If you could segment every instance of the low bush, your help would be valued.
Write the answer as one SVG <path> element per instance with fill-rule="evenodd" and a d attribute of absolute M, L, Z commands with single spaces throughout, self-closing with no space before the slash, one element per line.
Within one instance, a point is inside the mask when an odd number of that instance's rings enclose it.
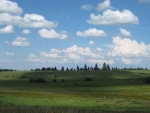
<path fill-rule="evenodd" d="M 22 75 L 21 74 L 20 79 L 22 79 L 26 78 L 26 75 Z"/>
<path fill-rule="evenodd" d="M 45 83 L 46 81 L 42 78 L 38 78 L 34 80 L 36 81 L 34 82 L 39 83 Z"/>
<path fill-rule="evenodd" d="M 30 79 L 29 81 L 30 83 L 34 83 L 34 79 Z"/>
<path fill-rule="evenodd" d="M 83 80 L 88 81 L 92 81 L 92 78 L 91 77 L 87 77 Z"/>
<path fill-rule="evenodd" d="M 65 80 L 63 79 L 60 81 L 65 82 Z"/>
<path fill-rule="evenodd" d="M 53 79 L 53 82 L 57 82 L 57 80 L 55 79 Z"/>
<path fill-rule="evenodd" d="M 150 83 L 150 77 L 147 77 L 144 79 L 146 83 Z"/>
<path fill-rule="evenodd" d="M 56 78 L 57 78 L 57 75 L 53 76 Z"/>

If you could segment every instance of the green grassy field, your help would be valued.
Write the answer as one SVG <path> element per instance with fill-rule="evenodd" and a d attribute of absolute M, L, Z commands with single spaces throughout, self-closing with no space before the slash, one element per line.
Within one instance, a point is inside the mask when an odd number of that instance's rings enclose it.
<path fill-rule="evenodd" d="M 78 71 L 58 72 L 60 71 L 54 72 L 47 71 L 31 72 L 0 72 L 0 109 L 5 113 L 5 109 L 9 107 L 12 111 L 20 108 L 19 106 L 25 106 L 21 108 L 33 110 L 32 108 L 37 109 L 39 108 L 51 111 L 54 110 L 60 113 L 64 112 L 65 113 L 77 113 L 77 111 L 81 111 L 83 113 L 84 111 L 88 112 L 98 113 L 97 111 L 101 110 L 108 111 L 127 111 L 125 110 L 134 111 L 141 111 L 150 112 L 150 84 L 145 83 L 143 80 L 145 77 L 150 76 L 150 70 L 136 70 L 134 71 Z M 30 78 L 36 79 L 37 78 L 42 78 L 46 80 L 46 83 L 29 83 Z M 83 81 L 86 77 L 90 77 L 94 80 L 90 81 Z M 57 82 L 53 82 L 53 78 L 57 80 Z M 77 86 L 75 88 L 74 85 L 76 82 Z M 60 81 L 63 79 L 66 81 L 64 82 Z M 21 79 L 20 77 L 25 77 Z"/>

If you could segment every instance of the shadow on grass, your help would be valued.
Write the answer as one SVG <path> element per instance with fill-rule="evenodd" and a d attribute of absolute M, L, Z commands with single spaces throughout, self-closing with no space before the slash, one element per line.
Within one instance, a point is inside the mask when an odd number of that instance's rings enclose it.
<path fill-rule="evenodd" d="M 120 110 L 116 111 L 106 110 L 88 109 L 72 108 L 60 107 L 61 108 L 57 107 L 48 107 L 32 106 L 23 106 L 7 105 L 8 106 L 3 105 L 1 106 L 0 107 L 0 112 L 3 113 L 150 113 L 147 111 L 140 111 L 140 109 L 139 107 L 137 112 L 137 110 L 126 110 L 118 111 Z M 135 109 L 137 109 L 136 107 Z"/>
<path fill-rule="evenodd" d="M 39 72 L 27 72 L 20 76 L 24 76 L 26 78 L 18 79 L 20 78 L 10 79 L 8 78 L 4 80 L 0 80 L 0 88 L 2 89 L 21 90 L 33 90 L 33 88 L 36 90 L 41 89 L 42 91 L 52 89 L 55 89 L 51 91 L 53 91 L 58 89 L 69 88 L 93 88 L 115 86 L 132 86 L 145 85 L 147 84 L 143 81 L 145 77 L 150 75 L 150 71 L 145 71 L 145 73 L 140 71 L 135 72 L 129 71 L 74 71 L 64 72 L 58 71 L 54 72 L 48 71 L 41 71 Z M 42 78 L 46 80 L 46 83 L 29 83 L 29 79 L 31 78 L 35 79 L 36 78 Z M 90 77 L 94 80 L 92 81 L 85 81 L 83 80 L 87 77 Z M 57 79 L 57 83 L 55 83 L 54 84 L 53 79 Z M 64 83 L 60 81 L 63 79 L 66 81 Z M 77 83 L 76 87 L 74 87 L 74 84 Z M 57 76 L 57 78 L 54 77 Z"/>

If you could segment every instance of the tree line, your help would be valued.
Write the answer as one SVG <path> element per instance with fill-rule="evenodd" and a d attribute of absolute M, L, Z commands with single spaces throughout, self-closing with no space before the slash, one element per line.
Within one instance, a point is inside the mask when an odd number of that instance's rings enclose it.
<path fill-rule="evenodd" d="M 83 70 L 88 71 L 103 70 L 109 70 L 107 71 L 112 70 L 112 71 L 127 70 L 149 70 L 146 68 L 142 68 L 144 67 L 140 68 L 141 67 L 136 68 L 123 68 L 121 69 L 117 67 L 112 67 L 112 68 L 108 65 L 110 64 L 107 64 L 104 62 L 101 68 L 99 68 L 97 62 L 94 67 L 91 66 L 87 66 L 86 63 L 83 67 L 79 67 L 78 64 L 76 68 L 67 68 L 69 67 L 65 68 L 64 67 L 63 65 L 61 68 L 62 69 L 57 69 L 57 67 L 43 67 L 40 69 L 41 68 L 31 69 L 31 71 L 78 71 Z"/>
<path fill-rule="evenodd" d="M 102 67 L 103 68 L 99 68 L 97 62 L 94 67 L 90 66 L 87 66 L 85 63 L 84 67 L 79 67 L 78 64 L 76 68 L 68 68 L 67 66 L 66 70 L 63 65 L 60 70 L 57 69 L 57 67 L 43 67 L 40 69 L 41 68 L 31 69 L 31 71 L 74 71 L 84 70 L 88 71 L 101 70 L 111 70 L 110 66 L 108 64 L 104 63 Z"/>
<path fill-rule="evenodd" d="M 0 69 L 0 71 L 15 71 L 17 70 L 9 69 Z"/>

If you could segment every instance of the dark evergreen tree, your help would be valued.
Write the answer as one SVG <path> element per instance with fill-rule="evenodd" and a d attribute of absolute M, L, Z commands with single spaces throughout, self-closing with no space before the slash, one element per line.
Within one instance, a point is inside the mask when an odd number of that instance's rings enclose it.
<path fill-rule="evenodd" d="M 49 67 L 47 67 L 47 70 L 50 71 L 52 69 Z"/>
<path fill-rule="evenodd" d="M 84 68 L 84 70 L 87 70 L 87 65 L 85 63 Z"/>
<path fill-rule="evenodd" d="M 80 69 L 81 70 L 83 70 L 82 66 Z"/>
<path fill-rule="evenodd" d="M 79 66 L 77 64 L 77 71 L 79 71 Z"/>
<path fill-rule="evenodd" d="M 102 68 L 102 70 L 107 70 L 107 67 L 105 61 Z"/>
<path fill-rule="evenodd" d="M 62 65 L 61 71 L 64 71 L 64 67 Z"/>
<path fill-rule="evenodd" d="M 66 71 L 69 71 L 68 67 L 67 66 Z"/>
<path fill-rule="evenodd" d="M 43 67 L 42 69 L 43 71 L 47 69 Z"/>
<path fill-rule="evenodd" d="M 70 71 L 73 71 L 73 68 L 70 68 Z"/>
<path fill-rule="evenodd" d="M 98 66 L 96 62 L 94 69 L 94 70 L 98 70 Z"/>
<path fill-rule="evenodd" d="M 54 70 L 57 71 L 57 68 L 55 66 Z"/>
<path fill-rule="evenodd" d="M 107 70 L 110 70 L 110 67 L 107 63 Z"/>

